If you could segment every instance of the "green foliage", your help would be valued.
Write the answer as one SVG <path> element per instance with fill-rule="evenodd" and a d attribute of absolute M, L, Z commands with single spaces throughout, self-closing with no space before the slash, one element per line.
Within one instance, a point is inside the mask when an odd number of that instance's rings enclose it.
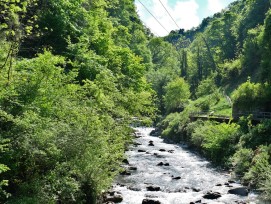
<path fill-rule="evenodd" d="M 251 164 L 253 157 L 254 154 L 252 149 L 241 148 L 234 154 L 232 158 L 231 158 L 234 169 L 234 170 L 238 175 L 243 176 L 244 176 L 245 172 L 247 172 L 251 166 Z"/>
<path fill-rule="evenodd" d="M 177 113 L 172 113 L 168 115 L 167 116 L 163 121 L 162 120 L 161 126 L 163 130 L 162 135 L 165 138 L 170 139 L 174 141 L 180 141 L 182 137 L 181 138 L 182 131 L 181 133 L 180 129 L 182 125 L 183 117 L 184 119 L 183 114 Z"/>
<path fill-rule="evenodd" d="M 270 49 L 271 43 L 270 39 L 271 35 L 271 11 L 270 9 L 268 13 L 267 11 L 267 15 L 265 20 L 263 36 L 262 37 L 262 42 L 261 47 L 262 45 L 263 56 L 261 64 L 261 74 L 262 80 L 266 81 L 270 83 L 271 82 L 270 69 L 271 65 L 270 60 L 271 54 Z"/>
<path fill-rule="evenodd" d="M 242 65 L 241 60 L 240 58 L 236 58 L 238 59 L 227 61 L 226 60 L 222 66 L 222 76 L 223 74 L 222 84 L 226 84 L 230 82 L 230 83 L 234 83 L 235 79 L 236 81 L 240 76 L 242 69 Z M 238 81 L 237 82 L 238 84 Z"/>
<path fill-rule="evenodd" d="M 255 153 L 255 155 L 252 160 L 252 164 L 248 172 L 244 175 L 243 179 L 248 182 L 252 185 L 255 186 L 260 187 L 259 185 L 267 180 L 268 173 L 270 173 L 271 166 L 270 163 L 270 146 L 269 148 L 265 146 L 260 146 L 254 153 Z"/>
<path fill-rule="evenodd" d="M 269 145 L 271 142 L 270 133 L 271 135 L 271 121 L 269 120 L 264 120 L 259 124 L 252 128 L 251 129 L 248 133 L 243 135 L 241 139 L 241 143 L 242 142 L 244 147 L 252 148 L 254 150 L 259 146 L 263 144 L 264 145 Z"/>
<path fill-rule="evenodd" d="M 271 201 L 271 175 L 270 177 L 271 173 L 269 168 L 266 173 L 266 180 L 261 183 L 261 188 L 259 189 L 263 191 L 262 196 L 264 200 Z"/>
<path fill-rule="evenodd" d="M 1 115 L 0 119 L 1 141 L 9 141 L 9 150 L 1 153 L 0 166 L 1 176 L 1 203 L 7 201 L 3 189 L 7 189 L 7 193 L 13 193 L 8 203 L 96 203 L 99 196 L 103 191 L 109 188 L 113 180 L 120 170 L 125 147 L 130 141 L 130 119 L 134 116 L 139 118 L 150 124 L 155 115 L 155 109 L 154 103 L 155 95 L 145 77 L 147 64 L 151 65 L 151 57 L 145 28 L 139 20 L 132 1 L 76 0 L 44 1 L 25 1 L 6 1 L 0 4 L 1 12 L 0 20 L 1 32 L 5 30 L 5 36 L 1 35 L 0 42 L 0 99 Z M 115 7 L 119 3 L 123 8 Z M 10 184 L 6 187 L 8 179 Z M 44 50 L 44 54 L 38 54 Z"/>
<path fill-rule="evenodd" d="M 211 78 L 207 78 L 209 79 L 206 79 L 200 82 L 199 86 L 197 87 L 196 94 L 197 97 L 200 97 L 214 93 L 217 88 L 214 82 Z"/>
<path fill-rule="evenodd" d="M 254 110 L 261 107 L 264 107 L 267 102 L 269 101 L 270 97 L 270 87 L 268 84 L 254 83 L 249 81 L 251 80 L 248 80 L 248 81 L 240 85 L 237 90 L 233 93 L 233 97 L 234 105 L 236 108 L 241 110 L 245 109 L 249 111 Z"/>
<path fill-rule="evenodd" d="M 164 99 L 165 103 L 165 107 L 168 113 L 171 112 L 178 110 L 182 110 L 185 106 L 190 96 L 189 86 L 185 81 L 183 78 L 178 78 L 168 83 L 168 84 L 165 88 L 165 94 Z"/>
<path fill-rule="evenodd" d="M 192 143 L 196 146 L 202 148 L 207 157 L 211 159 L 214 162 L 218 164 L 222 164 L 226 163 L 230 156 L 234 153 L 235 149 L 235 144 L 237 140 L 238 142 L 239 137 L 238 130 L 239 130 L 239 126 L 233 123 L 231 124 L 222 123 L 220 124 L 215 124 L 211 122 L 207 122 L 202 125 L 196 128 L 192 134 L 192 138 L 191 139 Z"/>

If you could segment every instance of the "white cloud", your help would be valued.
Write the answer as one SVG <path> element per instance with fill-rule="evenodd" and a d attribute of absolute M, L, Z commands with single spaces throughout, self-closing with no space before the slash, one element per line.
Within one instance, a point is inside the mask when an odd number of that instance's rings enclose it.
<path fill-rule="evenodd" d="M 138 2 L 135 3 L 138 9 L 138 12 L 143 22 L 145 22 L 146 26 L 150 28 L 153 33 L 160 36 L 164 36 L 168 34 L 171 30 L 177 30 L 178 28 L 168 14 L 159 1 L 160 0 L 150 0 L 151 4 L 147 4 L 141 0 L 148 9 L 159 21 L 165 28 L 165 29 L 150 15 L 149 15 L 144 7 Z M 190 0 L 180 1 L 175 4 L 174 8 L 170 7 L 168 0 L 161 0 L 161 1 L 173 18 L 177 23 L 180 28 L 189 29 L 193 27 L 198 26 L 200 22 L 200 20 L 197 13 L 199 6 L 195 0 Z"/>
<path fill-rule="evenodd" d="M 211 13 L 215 13 L 219 12 L 223 9 L 225 5 L 223 4 L 222 0 L 208 0 L 208 9 Z"/>

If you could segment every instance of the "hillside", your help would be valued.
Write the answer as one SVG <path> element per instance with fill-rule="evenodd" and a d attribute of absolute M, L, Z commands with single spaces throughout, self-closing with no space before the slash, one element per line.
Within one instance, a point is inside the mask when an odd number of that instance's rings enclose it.
<path fill-rule="evenodd" d="M 156 124 L 164 138 L 187 142 L 215 164 L 233 170 L 243 183 L 261 191 L 264 199 L 271 200 L 271 145 L 271 120 L 262 120 L 257 124 L 253 124 L 253 115 L 240 118 L 237 123 L 218 123 L 211 121 L 191 121 L 189 117 L 192 112 L 203 111 L 216 114 L 231 115 L 232 111 L 271 111 L 271 51 L 271 13 L 269 0 L 238 0 L 221 12 L 207 18 L 196 29 L 173 31 L 164 38 L 155 37 L 142 23 L 136 11 L 134 1 L 126 0 L 6 0 L 0 2 L 0 190 L 0 203 L 18 204 L 39 203 L 98 203 L 103 193 L 109 189 L 116 176 L 123 170 L 121 165 L 125 156 L 124 152 L 132 141 L 133 130 L 131 126 L 135 118 L 145 126 Z"/>
<path fill-rule="evenodd" d="M 268 115 L 271 111 L 271 88 L 270 84 L 271 58 L 270 52 L 271 46 L 270 42 L 271 36 L 271 19 L 270 0 L 240 0 L 234 2 L 221 12 L 207 18 L 196 28 L 187 31 L 181 30 L 173 31 L 167 36 L 162 39 L 173 46 L 177 54 L 179 75 L 180 79 L 169 81 L 161 90 L 160 102 L 164 108 L 161 112 L 161 117 L 158 121 L 158 127 L 163 137 L 177 141 L 186 141 L 214 163 L 223 167 L 233 169 L 236 175 L 244 184 L 248 185 L 253 189 L 259 189 L 265 199 L 271 199 L 270 181 L 271 157 L 270 120 L 263 117 L 256 121 L 255 117 L 264 113 Z M 238 116 L 228 123 L 216 122 L 212 120 L 213 115 Z M 204 112 L 210 119 L 206 121 L 200 120 L 193 121 L 189 116 L 197 112 Z"/>
<path fill-rule="evenodd" d="M 0 149 L 1 153 L 0 160 L 0 203 L 96 203 L 102 192 L 109 188 L 114 178 L 122 170 L 120 165 L 124 157 L 124 150 L 131 141 L 132 130 L 129 126 L 132 118 L 136 117 L 150 124 L 154 115 L 155 106 L 153 102 L 154 94 L 146 80 L 145 76 L 148 68 L 151 64 L 151 54 L 147 45 L 150 35 L 147 29 L 141 24 L 132 1 L 124 0 L 56 0 L 24 0 L 18 1 L 8 0 L 0 2 Z"/>

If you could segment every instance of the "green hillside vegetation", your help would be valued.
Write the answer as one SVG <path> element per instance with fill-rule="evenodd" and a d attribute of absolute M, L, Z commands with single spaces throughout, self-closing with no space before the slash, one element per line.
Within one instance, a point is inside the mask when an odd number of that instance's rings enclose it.
<path fill-rule="evenodd" d="M 198 150 L 216 164 L 228 168 L 232 168 L 243 183 L 261 192 L 264 199 L 271 200 L 270 180 L 271 168 L 271 136 L 270 119 L 262 120 L 258 123 L 253 122 L 253 112 L 271 112 L 271 87 L 270 82 L 271 64 L 270 45 L 271 33 L 271 4 L 269 0 L 240 0 L 234 2 L 221 12 L 207 18 L 196 28 L 186 31 L 182 29 L 178 31 L 173 31 L 163 39 L 173 45 L 178 54 L 180 77 L 183 77 L 190 88 L 190 101 L 185 104 L 178 102 L 182 110 L 171 109 L 170 113 L 167 109 L 161 111 L 161 117 L 158 124 L 163 137 L 177 141 L 185 141 Z M 231 117 L 238 114 L 246 112 L 249 116 L 241 117 L 237 122 L 222 123 L 201 120 L 191 121 L 189 115 L 195 112 L 203 112 L 207 115 L 223 115 Z M 167 93 L 163 93 L 166 101 L 172 99 L 167 97 Z M 186 91 L 183 92 L 182 96 L 187 95 Z M 167 85 L 163 90 L 167 90 Z"/>
<path fill-rule="evenodd" d="M 19 1 L 7 0 L 0 3 L 0 109 L 0 177 L 0 202 L 24 204 L 35 203 L 96 203 L 102 192 L 110 187 L 115 176 L 121 170 L 120 165 L 124 157 L 124 150 L 131 140 L 132 130 L 129 126 L 132 117 L 137 117 L 150 124 L 155 113 L 154 99 L 155 95 L 145 77 L 147 71 L 151 65 L 151 51 L 147 46 L 150 36 L 149 32 L 141 23 L 135 10 L 135 6 L 132 1 L 106 0 L 63 0 L 57 1 L 23 0 Z"/>
<path fill-rule="evenodd" d="M 238 112 L 257 111 L 271 112 L 271 13 L 269 0 L 237 0 L 221 12 L 207 18 L 195 29 L 174 31 L 164 38 L 155 37 L 140 21 L 133 1 L 125 0 L 5 0 L 0 2 L 0 175 L 0 203 L 20 204 L 39 203 L 98 203 L 103 192 L 110 188 L 113 180 L 120 172 L 125 150 L 132 140 L 132 129 L 130 125 L 135 117 L 147 125 L 156 124 L 165 138 L 189 143 L 217 165 L 233 169 L 242 182 L 260 191 L 264 199 L 271 200 L 271 120 L 263 120 L 257 124 L 253 124 L 253 116 L 243 117 L 237 122 L 223 123 L 212 121 L 190 121 L 190 113 L 201 112 L 231 116 Z"/>

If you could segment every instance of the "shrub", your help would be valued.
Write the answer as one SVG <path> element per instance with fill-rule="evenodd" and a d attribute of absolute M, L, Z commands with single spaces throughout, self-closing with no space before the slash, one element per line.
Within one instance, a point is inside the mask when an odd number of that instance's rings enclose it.
<path fill-rule="evenodd" d="M 250 183 L 251 185 L 256 187 L 259 188 L 261 183 L 263 183 L 268 179 L 267 174 L 267 172 L 270 172 L 271 166 L 269 162 L 270 158 L 270 157 L 267 146 L 260 146 L 254 153 L 255 155 L 252 160 L 251 167 L 250 167 L 248 172 L 244 175 L 243 179 L 246 183 Z"/>
<path fill-rule="evenodd" d="M 231 158 L 235 173 L 236 173 L 241 176 L 245 176 L 244 175 L 248 170 L 251 165 L 252 160 L 253 156 L 253 150 L 251 149 L 242 148 L 236 152 L 233 156 L 232 158 Z"/>
<path fill-rule="evenodd" d="M 198 98 L 203 96 L 211 94 L 215 92 L 217 88 L 213 79 L 209 78 L 206 79 L 200 82 L 199 86 L 198 86 L 196 91 L 196 95 Z"/>
<path fill-rule="evenodd" d="M 261 123 L 254 127 L 250 129 L 250 130 L 248 133 L 241 137 L 241 141 L 245 147 L 251 148 L 255 150 L 257 147 L 263 144 L 265 145 L 270 144 L 271 144 L 271 136 L 270 138 L 271 132 L 271 121 L 269 120 L 265 120 L 261 122 Z"/>
<path fill-rule="evenodd" d="M 168 113 L 173 112 L 177 110 L 180 110 L 184 108 L 186 103 L 187 103 L 190 96 L 190 93 L 189 86 L 185 81 L 183 78 L 177 78 L 177 79 L 170 82 L 168 84 L 165 88 L 165 91 L 166 93 L 164 97 L 165 107 Z"/>
<path fill-rule="evenodd" d="M 260 184 L 261 188 L 259 189 L 263 192 L 262 195 L 263 199 L 266 200 L 271 201 L 271 171 L 269 168 L 266 173 L 266 180 L 264 181 Z"/>
<path fill-rule="evenodd" d="M 223 123 L 219 124 L 209 121 L 196 128 L 192 135 L 191 142 L 198 147 L 202 148 L 205 155 L 209 158 L 214 162 L 218 164 L 223 164 L 227 162 L 229 157 L 234 153 L 235 149 L 235 145 L 239 138 L 239 126 L 233 123 L 229 124 Z"/>

